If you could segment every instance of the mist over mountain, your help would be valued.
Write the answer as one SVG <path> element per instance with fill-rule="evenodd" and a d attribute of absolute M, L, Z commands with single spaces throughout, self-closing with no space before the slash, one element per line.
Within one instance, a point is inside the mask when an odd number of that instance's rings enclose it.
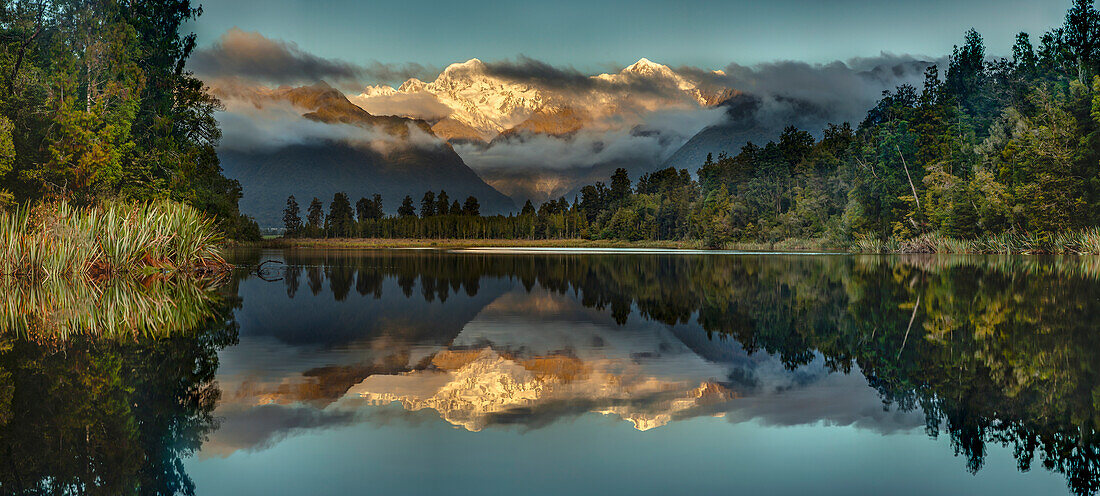
<path fill-rule="evenodd" d="M 715 158 L 721 153 L 736 155 L 747 142 L 761 144 L 776 139 L 786 126 L 794 126 L 818 136 L 828 124 L 848 122 L 857 124 L 885 90 L 904 84 L 921 87 L 924 71 L 931 65 L 945 65 L 945 60 L 924 61 L 902 56 L 884 55 L 876 58 L 856 59 L 819 66 L 794 62 L 766 64 L 750 68 L 733 64 L 720 72 L 704 72 L 687 68 L 681 69 L 715 85 L 723 85 L 744 89 L 719 103 L 726 111 L 726 118 L 717 124 L 707 127 L 691 138 L 665 160 L 663 166 L 697 170 L 711 153 Z"/>

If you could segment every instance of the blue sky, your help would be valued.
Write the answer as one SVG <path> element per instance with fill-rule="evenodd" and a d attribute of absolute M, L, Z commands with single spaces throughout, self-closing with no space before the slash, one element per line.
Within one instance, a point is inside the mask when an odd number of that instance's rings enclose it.
<path fill-rule="evenodd" d="M 746 65 L 779 60 L 822 62 L 888 53 L 939 56 L 946 54 L 968 28 L 975 27 L 984 35 L 991 54 L 1008 54 L 1014 35 L 1021 30 L 1037 35 L 1061 22 L 1070 0 L 933 0 L 929 1 L 805 0 L 734 1 L 621 1 L 564 0 L 544 2 L 448 1 L 435 0 L 403 1 L 202 0 L 204 15 L 192 26 L 204 47 L 233 26 L 292 42 L 317 55 L 351 62 L 418 63 L 436 67 L 474 57 L 498 61 L 522 54 L 559 66 L 571 66 L 587 73 L 617 68 L 643 57 L 667 64 L 719 68 L 733 62 Z"/>

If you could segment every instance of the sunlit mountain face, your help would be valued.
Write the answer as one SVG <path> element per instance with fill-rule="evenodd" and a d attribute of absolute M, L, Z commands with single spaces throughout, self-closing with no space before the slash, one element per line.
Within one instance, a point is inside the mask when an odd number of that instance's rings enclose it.
<path fill-rule="evenodd" d="M 725 120 L 726 111 L 718 105 L 739 93 L 717 81 L 721 71 L 698 76 L 685 76 L 664 65 L 643 58 L 615 73 L 588 76 L 559 70 L 527 60 L 516 63 L 487 64 L 477 59 L 450 65 L 430 84 L 413 78 L 398 87 L 372 86 L 350 100 L 373 113 L 400 112 L 430 121 L 436 135 L 453 144 L 463 158 L 495 187 L 521 201 L 530 198 L 545 200 L 568 194 L 586 181 L 604 180 L 617 167 L 629 166 L 639 172 L 655 169 L 662 159 L 702 129 Z"/>
<path fill-rule="evenodd" d="M 450 65 L 430 84 L 413 77 L 396 88 L 388 86 L 371 86 L 351 100 L 368 111 L 385 115 L 402 108 L 402 102 L 415 101 L 424 108 L 406 107 L 409 116 L 438 121 L 432 128 L 440 137 L 452 141 L 466 141 L 485 144 L 506 133 L 513 135 L 524 133 L 565 136 L 585 127 L 608 127 L 636 125 L 643 120 L 641 113 L 670 108 L 692 109 L 712 106 L 732 96 L 732 90 L 718 86 L 705 89 L 702 83 L 690 80 L 667 67 L 644 58 L 614 74 L 601 74 L 589 77 L 574 75 L 572 81 L 520 80 L 523 71 L 532 69 L 525 66 L 490 66 L 478 59 Z"/>
<path fill-rule="evenodd" d="M 271 199 L 282 201 L 301 183 L 297 196 L 330 197 L 339 188 L 356 198 L 382 192 L 387 210 L 393 213 L 406 193 L 417 199 L 426 189 L 455 189 L 480 197 L 486 213 L 508 213 L 529 199 L 536 203 L 561 197 L 572 200 L 582 185 L 606 180 L 616 168 L 625 168 L 633 178 L 663 167 L 697 170 L 707 154 L 736 153 L 744 143 L 774 140 L 785 126 L 792 125 L 817 134 L 830 122 L 858 121 L 884 90 L 906 83 L 919 85 L 928 62 L 909 57 L 886 56 L 820 65 L 787 62 L 748 67 L 732 64 L 722 68 L 674 67 L 644 58 L 606 72 L 588 73 L 527 58 L 485 61 L 475 58 L 434 70 L 413 64 L 404 70 L 355 65 L 302 51 L 293 43 L 235 29 L 196 53 L 190 65 L 226 106 L 218 119 L 225 134 L 218 151 L 229 175 L 242 181 L 245 192 L 244 205 L 266 225 L 278 224 Z M 320 88 L 337 96 L 321 100 L 300 95 Z M 280 184 L 274 177 L 295 176 L 296 170 L 305 172 L 291 184 Z M 455 180 L 457 169 L 468 169 L 479 178 Z M 406 74 L 413 76 L 393 85 L 377 82 Z"/>

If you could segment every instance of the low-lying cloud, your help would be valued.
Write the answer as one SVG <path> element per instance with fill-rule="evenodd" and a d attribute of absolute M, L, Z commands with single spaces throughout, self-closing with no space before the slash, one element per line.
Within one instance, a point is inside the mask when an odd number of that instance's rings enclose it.
<path fill-rule="evenodd" d="M 486 63 L 485 70 L 487 75 L 515 82 L 534 85 L 553 91 L 563 92 L 575 96 L 590 92 L 605 93 L 637 93 L 655 96 L 662 96 L 675 99 L 681 99 L 685 96 L 671 80 L 660 78 L 653 78 L 635 74 L 618 74 L 611 78 L 600 78 L 585 74 L 571 67 L 559 67 L 522 55 L 513 60 L 505 60 Z"/>
<path fill-rule="evenodd" d="M 439 70 L 414 63 L 396 64 L 387 64 L 376 61 L 365 64 L 357 64 L 318 56 L 302 50 L 295 43 L 268 38 L 259 33 L 233 28 L 224 33 L 212 46 L 195 51 L 187 66 L 206 81 L 224 78 L 242 78 L 265 84 L 310 84 L 324 80 L 338 85 L 361 88 L 366 81 L 402 81 L 411 77 L 425 77 Z"/>
<path fill-rule="evenodd" d="M 450 115 L 452 110 L 437 99 L 433 94 L 425 93 L 399 93 L 377 97 L 369 97 L 365 98 L 359 95 L 349 96 L 349 100 L 373 115 L 391 115 L 435 121 L 442 119 Z"/>
<path fill-rule="evenodd" d="M 286 101 L 253 94 L 248 96 L 240 95 L 222 99 L 226 111 L 216 114 L 223 133 L 220 148 L 246 152 L 265 152 L 288 146 L 338 142 L 371 149 L 376 152 L 385 154 L 402 147 L 435 147 L 441 145 L 441 141 L 414 125 L 408 125 L 408 132 L 401 136 L 389 133 L 384 130 L 343 123 L 327 123 L 303 117 L 307 111 Z"/>
<path fill-rule="evenodd" d="M 630 129 L 620 128 L 582 130 L 570 136 L 529 135 L 497 140 L 488 146 L 468 144 L 457 145 L 456 149 L 475 170 L 500 168 L 561 170 L 587 168 L 602 163 L 635 160 L 650 162 L 661 159 L 701 129 L 725 120 L 725 111 L 718 107 L 691 111 L 667 110 L 651 113 L 647 121 Z"/>
<path fill-rule="evenodd" d="M 906 83 L 921 88 L 927 67 L 944 61 L 905 55 L 882 54 L 878 57 L 853 59 L 846 62 L 837 61 L 825 64 L 814 64 L 792 61 L 784 61 L 747 66 L 732 63 L 720 72 L 704 70 L 692 67 L 680 67 L 678 72 L 711 85 L 733 88 L 757 100 L 758 107 L 752 116 L 760 125 L 776 128 L 793 125 L 817 134 L 827 123 L 860 122 L 884 92 Z"/>

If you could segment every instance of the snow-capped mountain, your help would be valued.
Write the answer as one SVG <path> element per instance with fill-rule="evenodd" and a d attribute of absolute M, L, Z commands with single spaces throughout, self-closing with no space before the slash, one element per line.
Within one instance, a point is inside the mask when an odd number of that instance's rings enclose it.
<path fill-rule="evenodd" d="M 646 58 L 641 58 L 635 63 L 614 74 L 601 74 L 594 77 L 617 85 L 627 85 L 640 80 L 646 80 L 673 87 L 678 89 L 695 100 L 699 105 L 703 106 L 707 105 L 707 100 L 697 84 L 678 74 L 667 66 L 653 62 Z"/>
<path fill-rule="evenodd" d="M 475 58 L 464 62 L 450 65 L 430 84 L 412 77 L 396 89 L 388 86 L 372 86 L 356 97 L 355 102 L 369 109 L 373 98 L 402 94 L 429 93 L 450 110 L 452 114 L 444 121 L 453 121 L 471 129 L 484 141 L 488 141 L 500 133 L 527 119 L 535 111 L 546 104 L 542 90 L 531 85 L 514 82 L 488 74 L 484 63 Z M 444 127 L 453 128 L 455 123 L 447 123 Z M 454 131 L 446 134 L 454 135 Z"/>
<path fill-rule="evenodd" d="M 729 89 L 709 89 L 663 65 L 644 58 L 616 73 L 591 76 L 594 84 L 584 90 L 541 87 L 534 83 L 518 81 L 494 75 L 486 64 L 476 58 L 448 66 L 432 83 L 410 78 L 396 89 L 389 86 L 370 86 L 351 99 L 358 105 L 377 114 L 382 102 L 392 98 L 414 95 L 431 96 L 451 112 L 447 117 L 437 120 L 432 130 L 445 139 L 489 141 L 539 115 L 559 115 L 566 109 L 572 114 L 591 116 L 590 123 L 609 117 L 619 117 L 619 125 L 633 125 L 632 119 L 620 119 L 625 112 L 650 111 L 671 106 L 713 106 Z M 424 118 L 411 109 L 406 116 Z M 644 86 L 649 91 L 633 91 Z"/>

